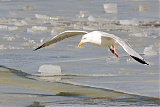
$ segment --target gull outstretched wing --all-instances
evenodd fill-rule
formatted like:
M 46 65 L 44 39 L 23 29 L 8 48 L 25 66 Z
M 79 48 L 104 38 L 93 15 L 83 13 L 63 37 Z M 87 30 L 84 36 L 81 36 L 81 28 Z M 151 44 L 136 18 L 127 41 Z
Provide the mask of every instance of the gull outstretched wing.
M 107 37 L 108 39 L 108 37 L 114 40 L 120 45 L 121 45 L 126 52 L 134 59 L 139 62 L 143 64 L 149 65 L 150 64 L 146 63 L 144 59 L 135 51 L 130 47 L 130 45 L 120 38 L 112 34 L 111 34 L 104 32 L 98 32 L 101 33 L 102 37 Z
M 46 42 L 40 46 L 33 50 L 35 51 L 39 49 L 50 45 L 57 42 L 65 39 L 73 36 L 82 35 L 89 33 L 85 31 L 65 31 L 57 35 L 50 40 Z

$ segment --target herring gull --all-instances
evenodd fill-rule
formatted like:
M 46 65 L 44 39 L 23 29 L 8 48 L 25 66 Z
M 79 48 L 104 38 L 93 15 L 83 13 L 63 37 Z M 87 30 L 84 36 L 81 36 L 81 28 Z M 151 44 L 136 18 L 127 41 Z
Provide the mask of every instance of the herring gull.
M 149 65 L 139 54 L 130 47 L 130 45 L 120 38 L 112 34 L 100 31 L 94 31 L 90 32 L 82 31 L 65 31 L 57 35 L 50 40 L 46 42 L 34 50 L 34 51 L 39 49 L 45 47 L 62 40 L 67 38 L 70 37 L 76 36 L 79 35 L 83 35 L 81 40 L 78 45 L 79 48 L 83 43 L 89 43 L 100 46 L 108 46 L 111 52 L 117 57 L 118 57 L 118 55 L 115 49 L 115 44 L 117 44 L 118 43 L 132 58 L 141 63 L 147 65 Z

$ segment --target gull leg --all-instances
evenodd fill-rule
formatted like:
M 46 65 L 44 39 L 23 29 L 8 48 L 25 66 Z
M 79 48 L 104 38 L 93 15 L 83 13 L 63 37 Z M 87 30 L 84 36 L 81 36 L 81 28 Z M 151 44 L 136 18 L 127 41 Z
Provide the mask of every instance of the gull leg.
M 111 52 L 118 58 L 118 55 L 116 51 L 115 52 L 115 48 L 113 44 L 112 46 L 108 46 Z

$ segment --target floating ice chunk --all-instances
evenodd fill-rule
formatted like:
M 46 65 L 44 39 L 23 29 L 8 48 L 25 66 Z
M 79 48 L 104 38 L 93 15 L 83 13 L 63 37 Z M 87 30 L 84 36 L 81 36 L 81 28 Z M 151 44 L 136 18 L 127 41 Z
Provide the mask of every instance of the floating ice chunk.
M 7 30 L 8 27 L 5 25 L 0 25 L 0 30 Z
M 152 45 L 148 46 L 150 47 L 145 47 L 143 53 L 146 55 L 150 56 L 157 55 L 157 52 L 154 50 Z
M 117 4 L 111 3 L 107 4 L 103 4 L 104 9 L 106 13 L 117 13 Z
M 135 19 L 131 19 L 133 20 L 121 20 L 118 22 L 122 25 L 139 25 L 138 21 Z
M 46 65 L 41 65 L 39 68 L 38 72 L 39 72 L 44 75 L 61 75 L 61 70 L 60 66 L 48 64 L 44 64 Z
M 22 26 L 27 25 L 27 22 L 24 20 L 18 21 L 18 20 L 14 22 L 14 25 L 17 26 Z
M 46 15 L 39 14 L 35 14 L 35 17 L 38 19 L 50 19 L 50 17 Z
M 14 31 L 18 30 L 18 27 L 16 26 L 8 26 L 8 30 L 10 31 Z
M 48 19 L 57 20 L 60 18 L 56 17 L 52 17 L 45 15 L 39 14 L 35 14 L 35 16 L 37 19 L 50 20 Z
M 5 45 L 0 45 L 0 50 L 7 49 L 3 46 Z
M 32 26 L 32 30 L 37 31 L 46 31 L 48 28 L 44 26 Z
M 95 22 L 96 20 L 91 14 L 88 18 L 88 21 Z
M 48 28 L 44 26 L 32 26 L 32 28 L 27 28 L 27 32 L 31 33 L 44 32 L 48 30 Z
M 75 15 L 79 18 L 82 18 L 87 17 L 91 14 L 90 13 L 89 11 L 79 11 L 81 12 L 77 15 Z
M 130 25 L 131 24 L 130 20 L 120 20 L 120 24 L 123 25 Z

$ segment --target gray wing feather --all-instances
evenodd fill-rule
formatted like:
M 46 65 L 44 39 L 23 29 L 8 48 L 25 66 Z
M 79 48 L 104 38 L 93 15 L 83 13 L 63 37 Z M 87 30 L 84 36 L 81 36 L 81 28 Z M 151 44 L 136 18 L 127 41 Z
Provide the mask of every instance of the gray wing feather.
M 50 45 L 57 42 L 65 39 L 73 36 L 82 35 L 89 33 L 85 31 L 65 31 L 57 35 L 50 40 L 46 42 L 40 46 L 35 49 L 34 50 L 34 51 L 39 49 Z
M 116 41 L 117 43 L 121 45 L 126 52 L 133 58 L 139 62 L 143 64 L 145 64 L 150 65 L 148 64 L 147 64 L 141 56 L 135 51 L 130 47 L 130 45 L 120 38 L 112 34 L 111 34 L 104 32 L 99 32 L 101 33 L 103 37 L 109 37 Z

